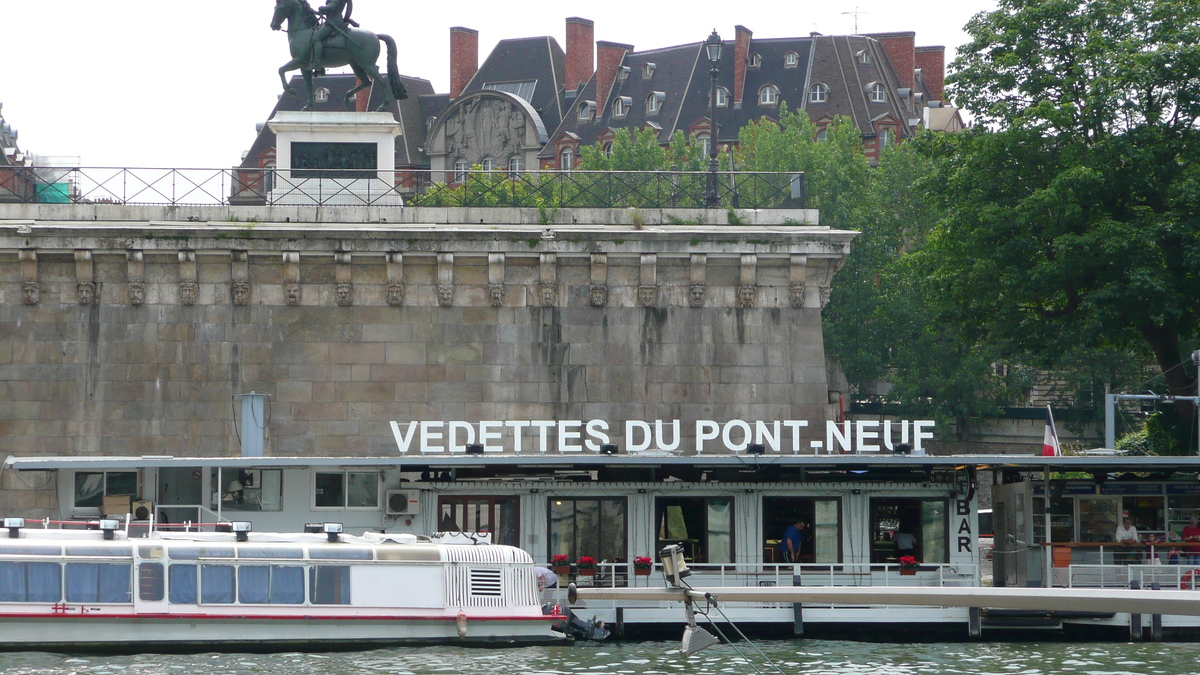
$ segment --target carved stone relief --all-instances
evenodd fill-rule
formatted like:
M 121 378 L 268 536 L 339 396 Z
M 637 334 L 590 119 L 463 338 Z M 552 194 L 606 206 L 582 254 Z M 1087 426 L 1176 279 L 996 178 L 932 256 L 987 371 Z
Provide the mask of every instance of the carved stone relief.
M 303 293 L 301 283 L 290 281 L 284 283 L 283 287 L 286 304 L 290 306 L 299 306 L 302 301 Z
M 405 301 L 405 288 L 403 284 L 395 283 L 387 285 L 387 291 L 386 300 L 388 305 L 394 307 L 400 307 L 404 305 Z
M 792 284 L 789 289 L 789 298 L 790 306 L 795 309 L 802 309 L 804 306 L 806 298 L 806 290 L 805 286 L 798 284 Z
M 145 304 L 146 298 L 146 292 L 145 283 L 141 281 L 131 281 L 128 285 L 128 301 L 131 306 L 141 306 Z
M 490 307 L 502 307 L 505 293 L 505 286 L 502 284 L 497 284 L 493 283 L 488 285 L 488 294 Z
M 831 296 L 831 287 L 820 287 L 819 291 L 820 303 L 821 308 L 824 309 L 830 300 Z
M 688 297 L 689 307 L 695 308 L 699 308 L 703 307 L 705 302 L 706 288 L 706 284 L 694 283 L 689 286 L 689 293 Z
M 181 281 L 179 288 L 179 295 L 181 304 L 188 306 L 193 306 L 198 302 L 199 288 L 198 283 L 194 281 Z
M 469 165 L 482 164 L 484 158 L 494 159 L 498 168 L 505 168 L 509 157 L 521 154 L 527 125 L 526 115 L 522 109 L 502 97 L 484 95 L 469 100 L 448 116 L 444 129 L 444 147 L 449 165 L 456 161 L 464 161 Z
M 234 305 L 241 306 L 245 306 L 249 304 L 251 295 L 251 287 L 249 282 L 241 281 L 234 281 L 232 284 L 232 297 Z
M 336 305 L 343 307 L 348 307 L 353 305 L 353 285 L 350 283 L 336 283 L 335 296 Z
M 654 285 L 640 285 L 638 291 L 638 299 L 640 306 L 645 307 L 652 308 L 657 306 L 658 292 L 658 287 Z
M 96 287 L 94 282 L 79 282 L 77 285 L 77 300 L 80 305 L 91 305 L 95 302 L 96 292 Z
M 553 307 L 558 305 L 558 288 L 556 283 L 548 282 L 540 282 L 540 301 L 542 306 L 547 307 Z
M 30 305 L 37 305 L 40 301 L 40 284 L 36 281 L 26 281 L 22 283 L 22 297 L 25 304 Z
M 439 284 L 437 288 L 439 306 L 448 307 L 453 305 L 455 292 L 453 284 Z
M 743 284 L 738 287 L 738 306 L 744 308 L 751 308 L 756 305 L 757 289 L 756 285 Z
M 607 306 L 608 298 L 608 288 L 606 284 L 591 283 L 589 291 L 589 301 L 591 306 L 599 308 Z

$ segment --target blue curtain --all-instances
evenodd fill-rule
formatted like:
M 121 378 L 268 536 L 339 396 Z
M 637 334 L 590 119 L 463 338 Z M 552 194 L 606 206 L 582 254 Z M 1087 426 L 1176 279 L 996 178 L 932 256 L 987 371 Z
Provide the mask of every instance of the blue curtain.
M 238 567 L 238 594 L 239 602 L 245 604 L 266 604 L 268 600 L 271 568 L 265 565 L 245 566 Z
M 350 604 L 349 571 L 349 566 L 315 566 L 310 569 L 311 603 L 316 604 L 333 605 Z
M 103 563 L 96 566 L 99 568 L 97 597 L 100 603 L 131 603 L 131 584 L 132 564 L 124 563 Z
M 57 603 L 62 599 L 62 566 L 58 563 L 26 563 L 28 602 L 38 602 Z
M 235 568 L 231 565 L 212 565 L 206 564 L 201 566 L 201 603 L 206 604 L 233 604 L 235 596 Z
M 271 573 L 270 604 L 304 604 L 304 581 L 303 568 L 298 566 L 274 566 Z
M 27 602 L 25 563 L 9 562 L 0 563 L 0 602 Z
M 172 564 L 169 569 L 170 602 L 174 604 L 197 604 L 197 565 L 191 564 Z
M 96 564 L 88 563 L 67 563 L 65 572 L 66 582 L 66 602 L 88 602 L 93 603 L 98 602 L 98 591 L 99 569 Z

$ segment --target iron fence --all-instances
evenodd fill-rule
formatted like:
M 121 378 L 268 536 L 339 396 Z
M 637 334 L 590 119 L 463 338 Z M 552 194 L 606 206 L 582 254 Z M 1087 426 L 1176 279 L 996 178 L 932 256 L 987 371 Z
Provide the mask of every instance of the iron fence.
M 447 207 L 604 208 L 706 208 L 707 172 L 671 171 L 433 171 L 425 169 L 401 169 L 371 172 L 366 178 L 361 170 L 326 170 L 302 178 L 285 169 L 176 169 L 59 167 L 0 167 L 0 202 L 78 204 L 153 205 L 185 206 L 204 205 L 424 206 Z M 718 209 L 792 209 L 805 207 L 804 176 L 800 173 L 722 171 L 717 175 Z

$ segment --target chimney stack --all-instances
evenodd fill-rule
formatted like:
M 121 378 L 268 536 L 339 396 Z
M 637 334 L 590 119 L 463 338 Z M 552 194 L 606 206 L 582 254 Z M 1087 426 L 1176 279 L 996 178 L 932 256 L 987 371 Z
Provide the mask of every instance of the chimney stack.
M 901 88 L 912 88 L 914 84 L 915 54 L 915 32 L 907 32 L 876 34 L 869 34 L 868 37 L 878 40 L 886 53 L 897 75 Z
M 746 72 L 750 55 L 750 46 L 752 35 L 752 31 L 741 25 L 736 25 L 735 30 L 735 55 L 733 85 L 733 104 L 735 108 L 740 108 L 743 101 Z
M 617 74 L 626 53 L 634 51 L 633 45 L 601 41 L 596 43 L 597 57 L 597 104 L 602 107 L 606 106 L 614 86 Z
M 454 99 L 459 96 L 478 70 L 478 30 L 462 27 L 451 27 L 450 32 L 450 87 L 449 98 Z
M 922 79 L 929 92 L 931 100 L 944 100 L 945 52 L 945 46 L 923 46 L 915 49 L 915 68 L 922 70 Z
M 592 20 L 576 17 L 566 18 L 566 54 L 565 77 L 564 87 L 567 92 L 577 91 L 581 85 L 590 79 L 594 71 L 594 24 Z

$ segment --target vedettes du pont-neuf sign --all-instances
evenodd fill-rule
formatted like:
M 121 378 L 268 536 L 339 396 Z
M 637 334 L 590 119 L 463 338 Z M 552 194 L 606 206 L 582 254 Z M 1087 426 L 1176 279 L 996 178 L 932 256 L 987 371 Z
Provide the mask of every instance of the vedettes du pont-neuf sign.
M 852 422 L 826 422 L 822 440 L 805 420 L 748 421 L 734 420 L 723 422 L 696 419 L 690 439 L 684 436 L 684 422 L 677 420 L 629 421 L 617 430 L 624 431 L 625 453 L 738 454 L 746 452 L 748 444 L 762 444 L 766 452 L 799 454 L 803 451 L 814 454 L 893 452 L 900 445 L 908 446 L 913 454 L 924 454 L 923 442 L 933 438 L 934 421 L 863 420 Z M 606 420 L 574 420 L 440 421 L 389 422 L 400 453 L 446 454 L 466 454 L 468 445 L 481 444 L 485 453 L 600 453 L 602 445 L 610 444 L 615 430 Z

